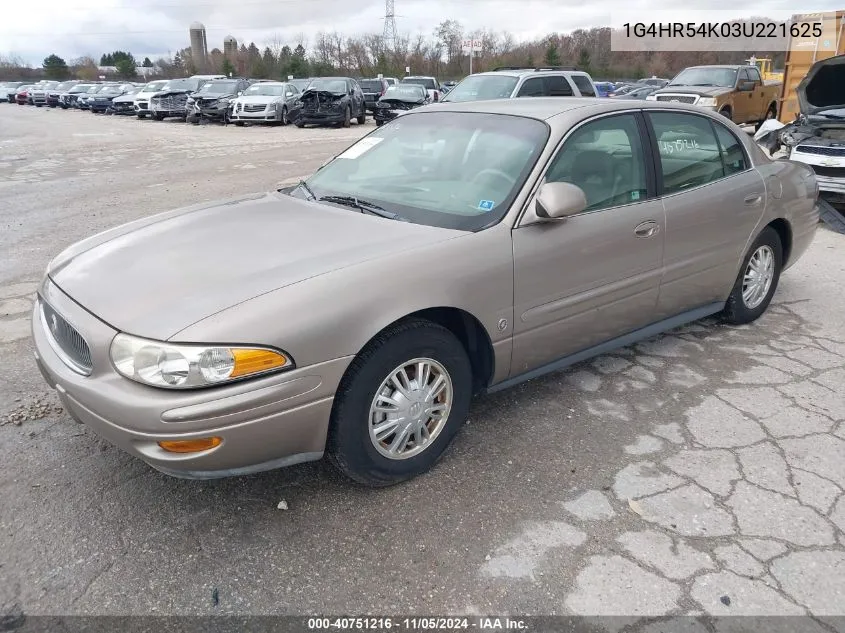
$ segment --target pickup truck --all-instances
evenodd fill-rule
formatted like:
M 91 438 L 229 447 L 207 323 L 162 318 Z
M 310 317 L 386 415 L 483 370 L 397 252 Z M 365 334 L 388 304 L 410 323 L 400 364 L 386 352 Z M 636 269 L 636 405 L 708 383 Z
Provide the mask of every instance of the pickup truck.
M 645 99 L 652 101 L 673 101 L 697 105 L 718 112 L 738 124 L 754 123 L 759 127 L 764 120 L 777 118 L 777 105 L 781 87 L 780 82 L 767 82 L 762 79 L 759 68 L 755 65 L 712 65 L 689 67 L 683 70 L 663 88 L 654 92 Z

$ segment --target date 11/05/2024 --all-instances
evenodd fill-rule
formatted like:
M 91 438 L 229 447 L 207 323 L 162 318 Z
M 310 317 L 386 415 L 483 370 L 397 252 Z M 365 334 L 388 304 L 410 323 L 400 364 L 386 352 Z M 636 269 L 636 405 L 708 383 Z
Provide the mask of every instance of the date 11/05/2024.
M 476 629 L 481 630 L 514 630 L 525 631 L 528 627 L 527 623 L 521 619 L 506 617 L 452 617 L 418 616 L 416 617 L 321 617 L 309 618 L 307 622 L 307 629 L 312 630 L 394 631 L 460 631 Z
M 725 22 L 703 23 L 688 22 L 656 23 L 626 23 L 622 25 L 627 38 L 649 38 L 699 38 L 704 37 L 717 38 L 787 38 L 822 37 L 823 27 L 821 20 L 815 22 L 797 22 L 787 23 L 765 22 Z

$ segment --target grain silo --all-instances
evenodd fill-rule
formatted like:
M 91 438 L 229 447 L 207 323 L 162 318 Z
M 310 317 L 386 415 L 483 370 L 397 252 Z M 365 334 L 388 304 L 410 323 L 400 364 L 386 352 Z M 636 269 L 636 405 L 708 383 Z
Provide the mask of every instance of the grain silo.
M 191 49 L 191 55 L 194 67 L 197 72 L 201 72 L 206 70 L 208 54 L 206 32 L 204 25 L 198 22 L 195 22 L 190 25 L 189 29 Z
M 224 38 L 224 55 L 230 62 L 234 62 L 236 60 L 238 51 L 238 44 L 236 38 L 230 35 L 229 35 Z

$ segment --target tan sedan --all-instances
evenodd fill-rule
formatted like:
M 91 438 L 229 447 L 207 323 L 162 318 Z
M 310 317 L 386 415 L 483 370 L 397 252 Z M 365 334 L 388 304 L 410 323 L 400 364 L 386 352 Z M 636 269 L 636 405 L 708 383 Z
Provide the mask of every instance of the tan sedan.
M 73 245 L 51 262 L 35 308 L 33 326 L 38 365 L 73 417 L 155 468 L 172 475 L 197 478 L 238 475 L 329 456 L 351 478 L 372 485 L 389 485 L 426 471 L 441 456 L 464 423 L 473 394 L 501 389 L 717 312 L 730 323 L 752 322 L 766 310 L 782 273 L 808 249 L 818 221 L 814 172 L 802 164 L 770 160 L 736 126 L 718 115 L 683 105 L 588 99 L 537 98 L 427 106 L 400 116 L 361 139 L 296 187 L 232 201 L 177 210 L 116 228 Z

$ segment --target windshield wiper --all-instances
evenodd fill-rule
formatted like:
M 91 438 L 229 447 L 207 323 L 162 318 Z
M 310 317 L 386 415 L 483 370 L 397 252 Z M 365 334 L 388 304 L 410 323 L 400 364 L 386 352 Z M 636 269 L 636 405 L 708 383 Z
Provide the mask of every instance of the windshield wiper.
M 397 220 L 401 217 L 395 213 L 387 211 L 383 208 L 373 203 L 361 200 L 353 196 L 341 196 L 329 195 L 319 198 L 319 201 L 322 201 L 339 204 L 359 209 L 362 213 L 367 212 L 380 217 Z
M 306 193 L 308 197 L 307 199 L 312 201 L 317 199 L 316 195 L 313 192 L 308 185 L 305 180 L 300 180 L 297 186 L 302 188 Z

